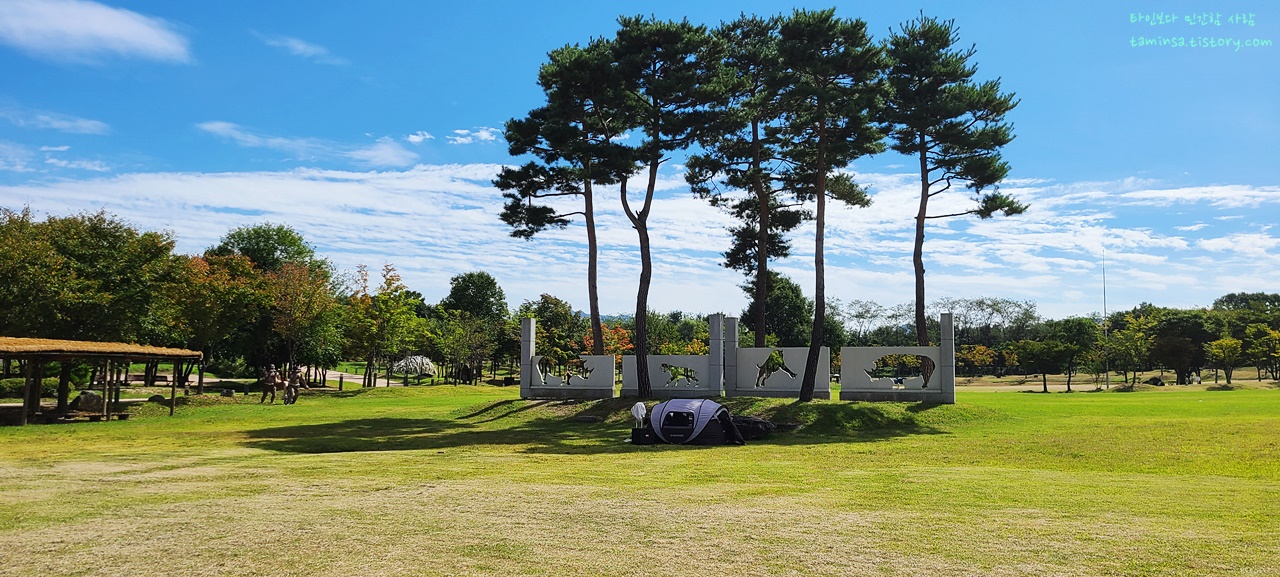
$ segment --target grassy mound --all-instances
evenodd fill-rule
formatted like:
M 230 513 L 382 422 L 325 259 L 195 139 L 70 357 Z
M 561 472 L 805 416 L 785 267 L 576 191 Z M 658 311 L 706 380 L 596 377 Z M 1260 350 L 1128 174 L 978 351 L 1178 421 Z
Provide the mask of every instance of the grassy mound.
M 998 410 L 968 404 L 942 405 L 919 403 L 873 403 L 830 401 L 797 402 L 789 399 L 746 397 L 712 399 L 728 408 L 732 415 L 760 417 L 781 426 L 773 435 L 808 437 L 871 437 L 909 433 L 926 433 L 937 432 L 946 425 L 999 419 L 1002 415 Z M 637 398 L 616 398 L 592 401 L 497 401 L 468 408 L 455 414 L 455 418 L 485 422 L 498 427 L 519 425 L 534 420 L 547 420 L 586 426 L 599 427 L 595 420 L 609 426 L 629 426 L 635 421 L 630 411 Z M 660 401 L 649 400 L 644 402 L 650 411 Z

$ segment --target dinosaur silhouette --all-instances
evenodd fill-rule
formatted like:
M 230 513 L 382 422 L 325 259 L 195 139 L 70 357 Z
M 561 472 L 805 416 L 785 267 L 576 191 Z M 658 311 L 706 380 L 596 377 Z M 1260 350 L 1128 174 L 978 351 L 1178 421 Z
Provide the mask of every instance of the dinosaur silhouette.
M 696 371 L 690 368 L 671 365 L 663 362 L 661 365 L 662 370 L 668 373 L 669 377 L 664 386 L 671 386 L 674 384 L 679 387 L 678 381 L 683 378 L 688 382 L 690 386 L 697 386 L 699 382 L 697 376 Z
M 755 383 L 755 388 L 762 388 L 769 377 L 779 371 L 786 372 L 793 380 L 798 375 L 786 365 L 782 350 L 778 349 L 774 349 L 762 364 L 756 365 L 758 369 L 758 373 Z

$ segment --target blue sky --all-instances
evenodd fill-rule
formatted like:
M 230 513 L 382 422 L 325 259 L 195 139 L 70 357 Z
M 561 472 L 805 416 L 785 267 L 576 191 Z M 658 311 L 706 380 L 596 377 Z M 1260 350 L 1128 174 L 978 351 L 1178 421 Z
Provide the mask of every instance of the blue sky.
M 496 275 L 514 305 L 548 291 L 585 309 L 585 261 L 580 227 L 526 241 L 511 240 L 496 215 L 503 199 L 487 182 L 509 158 L 499 130 L 503 122 L 540 104 L 536 71 L 550 49 L 614 33 L 617 15 L 643 13 L 713 25 L 743 12 L 765 15 L 831 3 L 722 2 L 224 2 L 5 0 L 0 7 L 0 150 L 0 207 L 29 206 L 40 215 L 106 209 L 144 228 L 171 230 L 183 252 L 199 253 L 232 227 L 266 220 L 294 225 L 342 269 L 392 262 L 430 300 L 444 296 L 451 275 L 480 268 Z M 1147 301 L 1170 306 L 1202 306 L 1228 291 L 1280 290 L 1280 238 L 1273 226 L 1280 211 L 1277 135 L 1280 131 L 1280 6 L 1263 2 L 839 2 L 841 16 L 863 18 L 877 37 L 920 13 L 957 20 L 964 41 L 978 46 L 979 78 L 998 78 L 1022 100 L 1011 116 L 1017 137 L 1005 152 L 1013 170 L 1005 189 L 1032 203 L 1029 213 L 1011 219 L 937 221 L 926 240 L 929 298 L 989 296 L 1036 300 L 1047 316 L 1085 314 L 1102 309 L 1102 261 L 1106 259 L 1108 303 L 1112 310 Z M 911 177 L 909 160 L 889 153 L 850 166 L 876 200 L 870 209 L 837 211 L 828 233 L 828 294 L 842 300 L 865 299 L 892 306 L 910 298 Z M 652 224 L 658 261 L 651 304 L 659 309 L 738 312 L 744 304 L 738 274 L 718 266 L 727 238 L 725 217 L 689 195 L 675 161 L 665 177 Z M 633 309 L 638 250 L 615 197 L 602 206 L 602 298 L 606 313 Z M 805 286 L 812 286 L 812 230 L 796 235 L 794 256 L 777 266 Z M 1222 47 L 1167 47 L 1207 41 Z M 961 195 L 941 202 L 961 206 Z

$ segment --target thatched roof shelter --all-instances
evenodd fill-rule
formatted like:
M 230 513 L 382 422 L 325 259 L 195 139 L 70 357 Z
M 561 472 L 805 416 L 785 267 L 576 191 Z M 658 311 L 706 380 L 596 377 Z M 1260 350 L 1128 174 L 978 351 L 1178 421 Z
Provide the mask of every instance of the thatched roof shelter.
M 151 360 L 200 360 L 204 356 L 198 351 L 123 343 L 8 337 L 0 336 L 0 358 L 26 359 L 37 358 L 53 360 L 64 359 L 127 359 L 140 361 Z
M 176 363 L 199 362 L 204 356 L 198 351 L 123 343 L 8 337 L 0 336 L 0 359 L 25 361 L 30 368 L 33 364 L 37 367 L 35 371 L 28 369 L 23 393 L 23 405 L 19 423 L 24 425 L 41 410 L 39 400 L 40 381 L 42 376 L 40 366 L 47 362 L 77 360 L 95 363 L 128 363 L 136 361 L 147 362 L 153 366 L 160 361 L 168 361 Z M 103 417 L 111 419 L 109 391 L 104 383 Z M 176 381 L 171 383 L 170 400 L 170 413 L 172 416 L 176 389 Z M 60 391 L 59 407 L 65 404 L 65 395 Z M 149 371 L 148 384 L 154 376 L 154 371 Z M 116 390 L 118 402 L 118 386 Z

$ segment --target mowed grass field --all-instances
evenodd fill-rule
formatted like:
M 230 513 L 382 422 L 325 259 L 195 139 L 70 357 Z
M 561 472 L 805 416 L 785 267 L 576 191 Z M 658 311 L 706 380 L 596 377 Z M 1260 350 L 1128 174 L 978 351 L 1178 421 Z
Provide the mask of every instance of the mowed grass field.
M 296 406 L 259 406 L 255 397 L 209 398 L 179 408 L 176 418 L 154 404 L 127 422 L 0 428 L 0 575 L 361 575 L 1280 575 L 1280 388 L 1217 391 L 1170 387 L 1132 393 L 1028 393 L 961 390 L 957 406 L 817 402 L 800 408 L 785 401 L 731 400 L 733 409 L 805 426 L 743 447 L 631 446 L 626 401 L 580 404 L 520 401 L 514 388 L 435 386 L 305 394 Z M 582 414 L 605 417 L 601 424 L 576 421 Z

